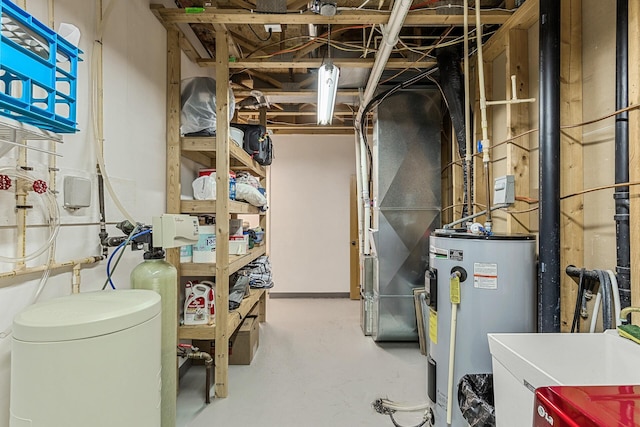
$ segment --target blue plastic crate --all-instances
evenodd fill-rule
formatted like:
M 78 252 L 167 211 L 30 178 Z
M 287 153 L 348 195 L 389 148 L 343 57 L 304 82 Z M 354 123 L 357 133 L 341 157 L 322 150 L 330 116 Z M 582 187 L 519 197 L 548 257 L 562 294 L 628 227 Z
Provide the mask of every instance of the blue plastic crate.
M 77 72 L 80 50 L 10 1 L 0 0 L 1 33 L 0 38 L 0 114 L 43 129 L 60 133 L 73 133 L 77 132 L 76 113 Z

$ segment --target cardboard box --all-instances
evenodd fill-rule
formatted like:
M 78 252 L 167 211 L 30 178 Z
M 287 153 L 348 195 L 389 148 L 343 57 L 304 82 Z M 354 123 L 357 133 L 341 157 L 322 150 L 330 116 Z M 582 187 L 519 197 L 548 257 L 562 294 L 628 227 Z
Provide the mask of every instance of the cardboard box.
M 257 304 L 255 309 L 248 315 L 235 333 L 231 336 L 229 344 L 229 365 L 250 365 L 259 345 L 259 321 L 257 317 Z M 215 340 L 193 340 L 193 345 L 215 357 Z M 205 362 L 194 360 L 193 365 L 199 365 Z
M 256 352 L 259 345 L 259 320 L 255 317 L 246 317 L 241 326 L 231 338 L 231 346 L 229 360 L 229 365 L 249 365 L 251 362 Z

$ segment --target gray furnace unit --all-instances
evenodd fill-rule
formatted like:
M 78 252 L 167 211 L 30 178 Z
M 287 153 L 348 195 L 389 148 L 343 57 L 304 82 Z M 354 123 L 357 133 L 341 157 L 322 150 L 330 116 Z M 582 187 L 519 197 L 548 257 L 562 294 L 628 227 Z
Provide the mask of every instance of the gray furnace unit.
M 377 260 L 368 265 L 374 268 L 372 298 L 363 300 L 363 305 L 370 301 L 371 335 L 375 341 L 417 341 L 417 330 L 413 290 L 424 286 L 424 274 L 428 267 L 429 237 L 432 231 L 440 226 L 441 192 L 441 129 L 442 125 L 441 96 L 437 90 L 426 89 L 411 91 L 402 91 L 384 100 L 375 112 L 372 154 L 373 206 L 373 227 L 376 231 L 374 241 Z

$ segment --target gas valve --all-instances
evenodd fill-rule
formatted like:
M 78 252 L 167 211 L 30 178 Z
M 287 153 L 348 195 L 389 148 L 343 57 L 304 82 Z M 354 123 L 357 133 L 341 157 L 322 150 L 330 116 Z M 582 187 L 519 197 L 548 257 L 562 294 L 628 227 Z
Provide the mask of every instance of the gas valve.
M 0 175 L 0 190 L 7 190 L 11 187 L 12 183 L 12 182 L 11 178 L 7 175 Z
M 46 182 L 42 180 L 35 180 L 33 184 L 33 189 L 36 193 L 41 194 L 45 193 L 46 192 L 48 187 L 47 186 Z

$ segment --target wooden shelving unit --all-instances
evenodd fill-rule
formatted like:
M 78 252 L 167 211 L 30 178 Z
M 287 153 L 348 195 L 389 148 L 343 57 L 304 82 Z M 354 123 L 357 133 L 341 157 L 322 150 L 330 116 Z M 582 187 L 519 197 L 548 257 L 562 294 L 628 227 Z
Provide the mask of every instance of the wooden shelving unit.
M 164 22 L 162 17 L 156 14 L 167 30 L 167 132 L 166 139 L 167 157 L 167 212 L 197 215 L 216 214 L 216 262 L 206 264 L 180 263 L 179 250 L 173 249 L 167 250 L 167 260 L 177 268 L 179 277 L 188 276 L 216 277 L 215 303 L 216 309 L 216 325 L 177 326 L 179 339 L 205 339 L 226 343 L 248 313 L 258 305 L 260 322 L 266 321 L 266 290 L 252 290 L 237 310 L 229 311 L 229 276 L 266 252 L 266 246 L 256 246 L 245 255 L 235 256 L 229 254 L 229 219 L 244 214 L 260 215 L 260 225 L 265 230 L 267 223 L 266 216 L 257 208 L 247 203 L 229 200 L 229 175 L 225 173 L 216 175 L 216 200 L 181 200 L 180 173 L 182 158 L 188 158 L 208 168 L 214 168 L 218 171 L 247 171 L 261 179 L 265 183 L 267 171 L 250 157 L 244 150 L 229 139 L 229 71 L 228 32 L 224 30 L 216 31 L 216 101 L 217 137 L 180 137 L 180 103 L 181 61 L 180 48 L 185 46 L 179 29 L 173 24 Z M 215 350 L 215 393 L 217 397 L 226 397 L 228 393 L 228 345 L 216 345 Z

